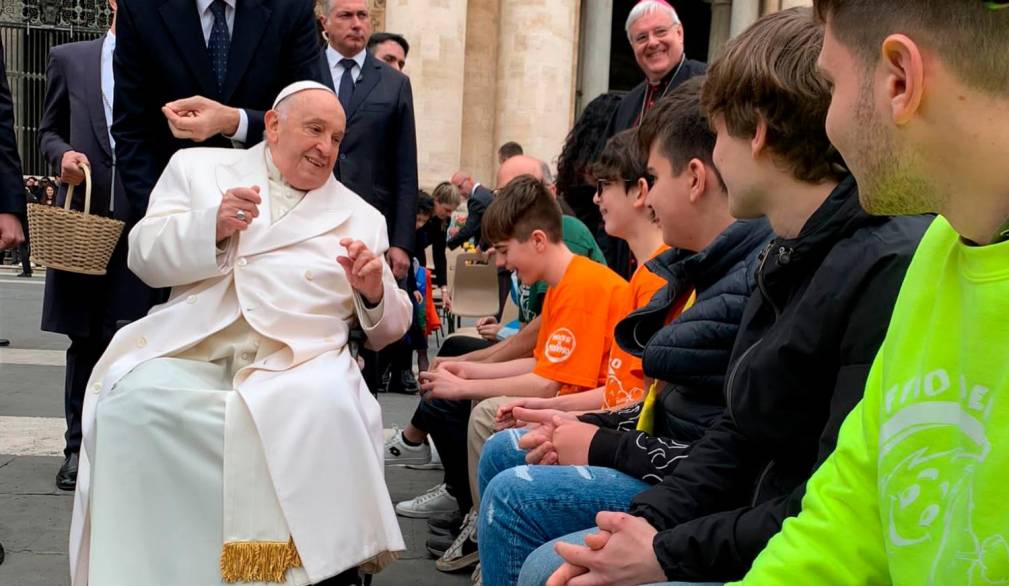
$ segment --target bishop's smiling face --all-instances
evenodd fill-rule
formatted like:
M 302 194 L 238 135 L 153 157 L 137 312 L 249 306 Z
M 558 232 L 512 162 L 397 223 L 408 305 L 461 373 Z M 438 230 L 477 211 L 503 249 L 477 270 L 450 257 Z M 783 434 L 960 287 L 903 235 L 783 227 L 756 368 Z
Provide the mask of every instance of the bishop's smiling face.
M 345 115 L 337 97 L 331 92 L 319 88 L 299 92 L 282 101 L 275 110 L 267 112 L 265 120 L 266 138 L 274 163 L 287 182 L 296 189 L 308 191 L 321 187 L 332 175 L 345 129 Z

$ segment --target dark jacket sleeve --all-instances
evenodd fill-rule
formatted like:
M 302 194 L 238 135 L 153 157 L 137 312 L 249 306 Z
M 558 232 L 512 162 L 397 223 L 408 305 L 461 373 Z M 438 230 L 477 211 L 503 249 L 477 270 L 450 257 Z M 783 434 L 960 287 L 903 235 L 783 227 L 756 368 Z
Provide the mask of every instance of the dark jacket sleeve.
M 284 48 L 290 56 L 288 64 L 289 70 L 278 75 L 286 74 L 288 83 L 303 80 L 311 80 L 326 84 L 320 67 L 318 35 L 314 10 L 314 2 L 303 0 L 297 3 L 289 2 L 293 6 L 297 6 L 298 10 L 293 19 L 292 33 L 286 36 L 289 46 Z M 248 124 L 245 146 L 250 146 L 263 141 L 265 111 L 246 109 Z
M 42 116 L 39 125 L 39 149 L 49 163 L 58 170 L 61 166 L 62 158 L 65 153 L 74 149 L 69 143 L 70 106 L 67 80 L 60 59 L 60 52 L 58 46 L 50 51 L 47 68 L 47 83 Z
M 434 265 L 435 277 L 433 281 L 434 285 L 438 287 L 442 287 L 447 286 L 446 229 L 443 221 L 436 218 L 429 223 L 429 240 L 432 251 L 432 260 Z
M 26 211 L 26 199 L 20 160 L 13 128 L 14 119 L 13 106 L 10 90 L 7 82 L 6 75 L 0 75 L 0 213 L 12 213 L 24 218 Z M 5 72 L 4 51 L 0 44 L 0 67 Z
M 151 190 L 161 174 L 156 156 L 149 144 L 150 137 L 160 135 L 154 124 L 165 124 L 164 119 L 152 119 L 149 113 L 159 111 L 161 104 L 146 104 L 151 98 L 147 88 L 148 63 L 147 50 L 134 21 L 130 2 L 121 2 L 118 8 L 116 19 L 116 46 L 113 59 L 113 67 L 115 80 L 112 133 L 115 141 L 115 153 L 117 168 L 131 211 L 131 219 L 136 222 L 145 215 Z
M 389 228 L 390 236 L 390 246 L 394 246 L 410 252 L 413 250 L 416 214 L 416 205 L 418 194 L 418 171 L 416 135 L 412 89 L 408 78 L 404 78 L 401 85 L 397 115 L 397 138 L 394 156 L 394 166 L 396 175 L 393 214 Z
M 589 465 L 609 467 L 646 482 L 657 484 L 688 456 L 692 444 L 668 438 L 658 437 L 638 430 L 621 431 L 606 429 L 600 429 L 591 440 L 588 461 Z
M 469 199 L 467 205 L 467 219 L 465 224 L 457 233 L 457 234 L 447 241 L 447 246 L 449 250 L 453 250 L 472 238 L 476 238 L 480 241 L 482 217 L 486 210 L 486 204 L 474 194 Z

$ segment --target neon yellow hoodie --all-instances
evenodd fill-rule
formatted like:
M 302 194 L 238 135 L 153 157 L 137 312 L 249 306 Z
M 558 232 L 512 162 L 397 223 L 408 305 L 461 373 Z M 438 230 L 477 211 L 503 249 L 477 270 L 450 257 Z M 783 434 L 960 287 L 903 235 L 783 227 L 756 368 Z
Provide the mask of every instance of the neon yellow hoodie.
M 779 585 L 896 585 L 977 586 L 1009 583 L 1009 242 L 979 248 L 965 245 L 947 221 L 940 217 L 933 223 L 916 252 L 899 295 L 887 335 L 873 365 L 862 402 L 850 413 L 842 427 L 836 450 L 809 481 L 800 516 L 787 520 L 741 583 L 750 586 Z

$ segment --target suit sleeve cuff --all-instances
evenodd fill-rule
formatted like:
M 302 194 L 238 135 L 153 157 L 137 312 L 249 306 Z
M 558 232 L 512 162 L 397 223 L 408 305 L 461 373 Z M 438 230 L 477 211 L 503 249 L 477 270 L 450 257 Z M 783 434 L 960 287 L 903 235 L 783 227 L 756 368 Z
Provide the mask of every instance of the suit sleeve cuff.
M 244 109 L 239 109 L 240 118 L 236 132 L 233 135 L 224 137 L 235 143 L 245 144 L 247 139 L 249 124 L 248 115 Z

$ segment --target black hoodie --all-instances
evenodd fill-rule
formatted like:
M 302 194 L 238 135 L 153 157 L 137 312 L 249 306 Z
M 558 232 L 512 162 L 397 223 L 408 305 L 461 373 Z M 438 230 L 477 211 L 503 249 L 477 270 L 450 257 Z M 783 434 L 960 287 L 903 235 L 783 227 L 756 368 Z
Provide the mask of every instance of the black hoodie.
M 931 217 L 890 218 L 869 216 L 860 206 L 854 179 L 846 178 L 806 223 L 797 239 L 774 239 L 763 254 L 757 276 L 758 289 L 751 298 L 744 315 L 725 386 L 727 411 L 693 448 L 689 457 L 659 484 L 635 497 L 630 513 L 646 518 L 659 531 L 653 542 L 656 555 L 670 580 L 701 581 L 727 581 L 741 578 L 787 516 L 798 514 L 806 480 L 835 447 L 838 430 L 845 416 L 861 398 L 870 366 L 884 337 L 896 297 L 909 262 Z
M 619 411 L 587 414 L 580 419 L 600 427 L 590 443 L 589 465 L 610 467 L 648 482 L 657 483 L 686 455 L 690 443 L 699 439 L 724 411 L 723 385 L 733 346 L 747 302 L 755 286 L 757 256 L 773 235 L 766 220 L 735 222 L 727 228 L 703 251 L 670 250 L 647 263 L 648 269 L 668 282 L 648 304 L 627 316 L 616 326 L 615 341 L 628 353 L 643 358 L 644 374 L 660 382 L 652 435 L 635 431 L 640 405 Z M 670 324 L 664 324 L 670 309 L 692 291 L 696 293 L 695 303 Z

